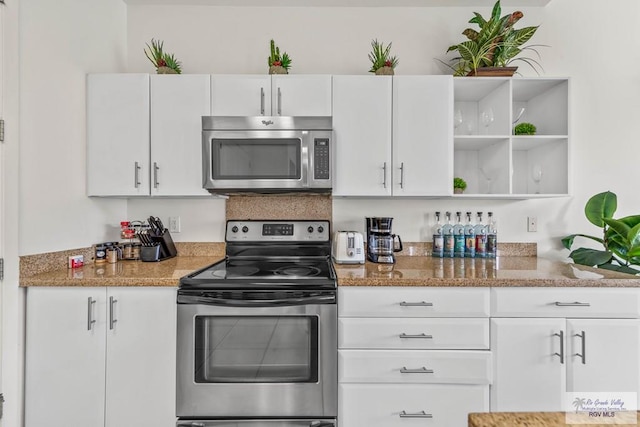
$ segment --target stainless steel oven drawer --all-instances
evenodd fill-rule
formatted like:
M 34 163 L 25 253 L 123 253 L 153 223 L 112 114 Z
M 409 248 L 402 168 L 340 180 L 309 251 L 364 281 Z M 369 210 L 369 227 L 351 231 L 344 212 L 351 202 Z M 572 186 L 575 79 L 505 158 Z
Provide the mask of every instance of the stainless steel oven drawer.
M 286 420 L 268 419 L 270 420 L 198 420 L 178 421 L 177 427 L 336 427 L 337 424 L 335 419 L 317 419 L 295 420 L 288 419 Z

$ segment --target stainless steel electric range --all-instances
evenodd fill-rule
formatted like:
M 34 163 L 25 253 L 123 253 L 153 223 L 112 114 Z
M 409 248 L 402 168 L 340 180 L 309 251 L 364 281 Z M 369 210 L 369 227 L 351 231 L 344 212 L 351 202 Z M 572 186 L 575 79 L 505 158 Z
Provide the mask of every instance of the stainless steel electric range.
M 223 427 L 325 427 L 334 426 L 337 413 L 337 338 L 336 275 L 330 260 L 330 226 L 328 221 L 228 221 L 226 228 L 226 259 L 182 278 L 178 295 L 177 401 L 178 426 Z

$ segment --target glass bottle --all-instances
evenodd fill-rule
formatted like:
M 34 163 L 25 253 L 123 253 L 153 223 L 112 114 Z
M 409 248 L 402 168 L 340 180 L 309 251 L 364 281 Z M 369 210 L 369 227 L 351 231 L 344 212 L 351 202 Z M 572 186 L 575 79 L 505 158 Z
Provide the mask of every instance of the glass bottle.
M 472 212 L 466 212 L 467 221 L 464 227 L 465 241 L 465 257 L 471 258 L 475 258 L 475 231 L 474 226 L 471 221 Z
M 497 228 L 495 219 L 493 217 L 493 212 L 488 212 L 487 236 L 486 251 L 486 258 L 495 258 L 497 255 Z
M 462 259 L 465 255 L 465 235 L 464 226 L 461 221 L 461 212 L 456 212 L 457 221 L 453 228 L 454 240 L 454 256 Z
M 432 257 L 443 258 L 443 234 L 442 225 L 440 221 L 440 212 L 435 212 L 436 223 L 433 227 Z
M 454 257 L 454 243 L 453 226 L 451 223 L 451 212 L 446 212 L 446 216 L 447 222 L 443 227 L 443 257 L 448 258 Z
M 486 226 L 482 222 L 482 212 L 477 212 L 477 222 L 474 228 L 476 236 L 475 257 L 480 258 L 486 258 L 487 231 Z

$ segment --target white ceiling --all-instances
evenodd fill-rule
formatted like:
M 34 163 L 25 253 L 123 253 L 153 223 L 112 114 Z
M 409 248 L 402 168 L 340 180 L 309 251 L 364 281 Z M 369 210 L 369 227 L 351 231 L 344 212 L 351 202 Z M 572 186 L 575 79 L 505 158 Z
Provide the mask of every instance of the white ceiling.
M 295 7 L 416 7 L 461 7 L 474 6 L 481 7 L 494 5 L 495 0 L 124 0 L 125 3 L 133 5 L 199 5 L 222 6 L 257 6 L 272 7 L 276 6 Z M 543 7 L 552 0 L 501 0 L 502 7 Z

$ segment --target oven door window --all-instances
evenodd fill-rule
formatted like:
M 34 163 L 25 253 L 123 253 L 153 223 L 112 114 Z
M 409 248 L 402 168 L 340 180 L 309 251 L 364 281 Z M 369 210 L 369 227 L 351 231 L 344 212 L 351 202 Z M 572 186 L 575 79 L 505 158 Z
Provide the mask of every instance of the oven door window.
M 297 383 L 318 381 L 318 318 L 314 316 L 195 316 L 195 367 L 194 378 L 196 383 Z
M 297 180 L 301 179 L 301 140 L 296 138 L 220 139 L 212 138 L 212 179 L 217 180 L 279 179 L 288 179 Z

